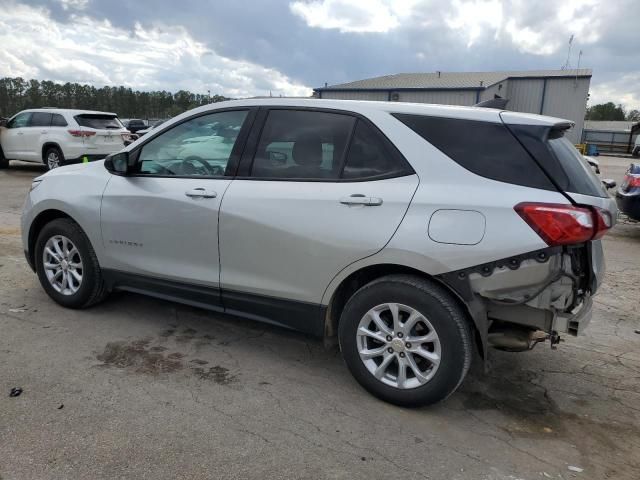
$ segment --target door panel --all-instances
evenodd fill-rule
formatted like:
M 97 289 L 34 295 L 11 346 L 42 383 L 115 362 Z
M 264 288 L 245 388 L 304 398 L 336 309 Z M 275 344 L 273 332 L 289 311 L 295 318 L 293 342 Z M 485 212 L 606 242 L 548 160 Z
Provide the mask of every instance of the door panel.
M 24 138 L 25 132 L 28 128 L 27 126 L 32 112 L 25 112 L 17 115 L 10 120 L 6 128 L 0 130 L 3 151 L 6 157 L 10 159 L 24 159 L 25 142 Z
M 401 177 L 367 182 L 322 182 L 234 180 L 227 190 L 221 206 L 220 233 L 221 287 L 227 289 L 320 304 L 325 289 L 333 277 L 348 264 L 380 251 L 390 239 L 403 218 L 419 182 L 416 174 Z M 349 198 L 371 200 L 367 202 L 347 202 Z
M 106 256 L 104 268 L 108 268 L 190 283 L 218 286 L 219 278 L 219 266 L 217 229 L 219 203 L 231 179 L 144 177 L 129 177 L 113 176 L 104 192 L 101 213 L 102 234 Z M 192 192 L 200 188 L 208 195 L 194 196 Z

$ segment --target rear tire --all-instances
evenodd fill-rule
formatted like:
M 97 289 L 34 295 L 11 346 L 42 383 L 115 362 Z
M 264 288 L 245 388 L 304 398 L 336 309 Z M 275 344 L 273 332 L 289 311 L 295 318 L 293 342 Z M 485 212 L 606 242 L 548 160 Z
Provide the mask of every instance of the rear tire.
M 435 282 L 412 275 L 390 275 L 371 282 L 360 289 L 349 299 L 341 315 L 338 334 L 342 353 L 349 369 L 359 383 L 372 394 L 385 401 L 402 406 L 413 407 L 433 404 L 445 399 L 456 390 L 464 378 L 470 366 L 472 353 L 472 335 L 467 315 L 450 292 Z
M 4 155 L 2 148 L 0 146 L 0 169 L 5 169 L 9 167 L 9 161 Z
M 44 154 L 43 160 L 48 170 L 52 170 L 61 166 L 65 165 L 65 159 L 63 154 L 59 148 L 53 146 L 51 147 L 47 147 Z
M 34 249 L 36 270 L 41 284 L 46 292 L 54 301 L 66 307 L 76 309 L 89 307 L 103 300 L 108 294 L 97 258 L 88 238 L 79 226 L 68 217 L 54 220 L 43 227 L 37 238 Z

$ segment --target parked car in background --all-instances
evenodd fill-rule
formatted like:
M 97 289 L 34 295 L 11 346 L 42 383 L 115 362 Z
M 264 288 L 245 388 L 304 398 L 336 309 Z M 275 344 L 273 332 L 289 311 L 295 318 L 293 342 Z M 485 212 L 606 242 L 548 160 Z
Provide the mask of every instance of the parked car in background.
M 155 122 L 149 126 L 143 129 L 137 131 L 136 133 L 139 137 L 143 136 L 159 126 L 165 122 L 167 120 L 161 120 Z
M 564 135 L 572 123 L 561 119 L 489 109 L 396 103 L 274 98 L 215 103 L 184 113 L 100 163 L 50 172 L 34 180 L 23 210 L 22 229 L 24 252 L 49 297 L 68 308 L 84 308 L 103 300 L 110 291 L 127 290 L 262 321 L 337 340 L 348 368 L 363 387 L 388 402 L 410 406 L 434 403 L 448 397 L 463 381 L 476 349 L 486 361 L 488 347 L 525 352 L 542 340 L 557 344 L 561 334 L 579 335 L 591 320 L 592 300 L 605 275 L 601 238 L 613 224 L 617 209 L 591 169 Z
M 632 163 L 626 172 L 622 183 L 616 192 L 616 201 L 619 209 L 631 218 L 637 221 L 640 221 L 640 163 Z
M 129 119 L 124 122 L 124 126 L 132 133 L 136 133 L 141 130 L 147 129 L 148 127 L 146 123 L 143 120 L 139 119 Z
M 104 158 L 108 154 L 121 150 L 130 136 L 115 113 L 64 109 L 45 108 L 25 110 L 13 116 L 0 129 L 0 168 L 7 167 L 9 160 L 18 160 L 30 162 L 44 163 L 49 170 L 65 164 L 76 163 L 86 160 L 91 161 Z

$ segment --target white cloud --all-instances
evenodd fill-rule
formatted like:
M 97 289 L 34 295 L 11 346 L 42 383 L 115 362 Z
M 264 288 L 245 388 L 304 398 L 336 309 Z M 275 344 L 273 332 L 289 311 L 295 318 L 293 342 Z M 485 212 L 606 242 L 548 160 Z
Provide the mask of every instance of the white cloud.
M 64 10 L 68 10 L 75 9 L 82 10 L 86 8 L 89 2 L 89 0 L 59 0 L 59 2 L 62 6 Z
M 621 74 L 613 80 L 592 84 L 590 91 L 589 105 L 594 105 L 611 101 L 623 104 L 627 110 L 635 109 L 640 110 L 640 72 L 632 72 L 625 74 Z
M 499 32 L 503 21 L 503 8 L 502 3 L 498 0 L 476 0 L 465 2 L 459 0 L 455 0 L 452 5 L 453 13 L 446 16 L 445 20 L 449 28 L 456 30 L 467 38 L 467 47 L 472 46 L 481 35 L 487 30 L 492 30 L 495 36 Z
M 151 29 L 137 23 L 132 31 L 116 27 L 107 21 L 99 21 L 83 15 L 73 14 L 67 23 L 56 22 L 45 8 L 39 8 L 13 3 L 0 10 L 0 75 L 97 84 L 125 85 L 137 89 L 185 89 L 202 93 L 207 91 L 232 97 L 242 97 L 269 94 L 291 96 L 311 95 L 311 89 L 292 80 L 277 70 L 246 61 L 233 59 L 220 55 L 196 40 L 181 26 L 157 25 Z
M 326 29 L 336 29 L 344 33 L 348 32 L 361 33 L 384 33 L 399 27 L 403 19 L 407 18 L 410 14 L 415 0 L 370 0 L 366 1 L 352 0 L 314 0 L 309 2 L 297 1 L 290 3 L 290 8 L 292 12 L 303 19 L 310 27 Z

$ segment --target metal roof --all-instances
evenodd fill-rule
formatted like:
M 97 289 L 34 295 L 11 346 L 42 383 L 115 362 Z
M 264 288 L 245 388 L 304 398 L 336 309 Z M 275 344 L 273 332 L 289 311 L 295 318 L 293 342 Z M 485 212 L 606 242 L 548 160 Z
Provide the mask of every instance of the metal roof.
M 591 77 L 592 73 L 591 69 L 570 70 L 541 70 L 519 71 L 485 72 L 439 72 L 417 73 L 400 73 L 329 86 L 316 88 L 315 91 L 338 90 L 386 90 L 409 89 L 483 89 L 510 78 L 536 78 L 559 77 Z
M 614 131 L 627 132 L 631 131 L 632 127 L 635 125 L 640 125 L 640 122 L 636 121 L 600 121 L 586 120 L 584 124 L 584 129 L 587 130 Z

